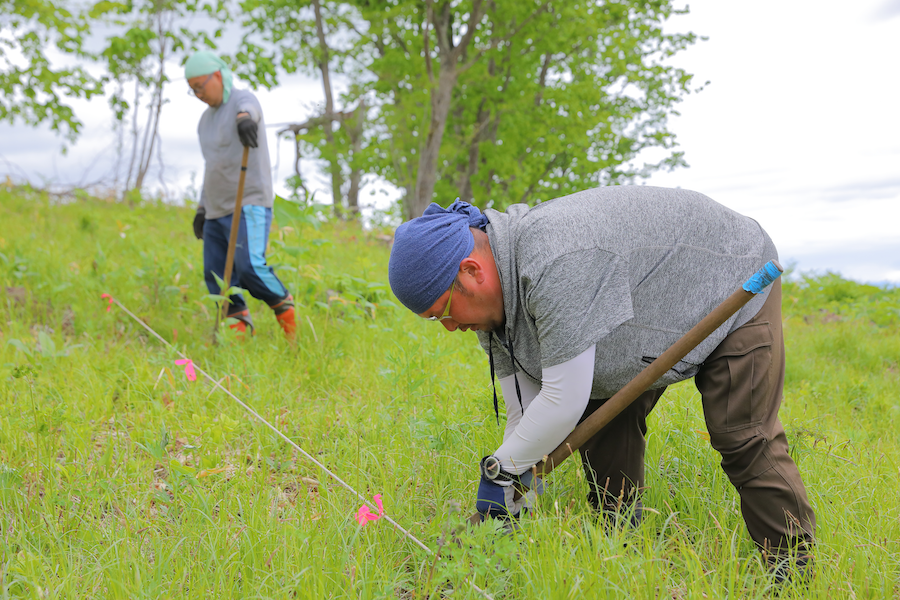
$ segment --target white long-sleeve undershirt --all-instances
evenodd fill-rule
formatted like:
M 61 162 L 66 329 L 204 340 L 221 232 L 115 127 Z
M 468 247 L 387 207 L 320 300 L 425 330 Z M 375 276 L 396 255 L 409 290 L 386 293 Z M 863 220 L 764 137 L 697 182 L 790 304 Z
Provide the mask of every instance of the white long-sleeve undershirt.
M 507 411 L 507 423 L 504 435 L 504 441 L 494 454 L 501 462 L 503 470 L 515 474 L 521 474 L 557 447 L 576 426 L 588 403 L 593 382 L 595 346 L 592 346 L 571 360 L 543 370 L 541 386 L 536 385 L 519 372 L 518 379 L 524 415 L 517 399 L 514 376 L 509 376 L 499 380 Z

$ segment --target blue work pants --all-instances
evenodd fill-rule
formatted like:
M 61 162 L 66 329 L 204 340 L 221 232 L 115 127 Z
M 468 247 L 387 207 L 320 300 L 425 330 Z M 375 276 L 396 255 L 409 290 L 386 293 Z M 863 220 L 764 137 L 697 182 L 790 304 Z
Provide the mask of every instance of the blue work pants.
M 271 306 L 277 305 L 288 297 L 289 292 L 275 274 L 273 268 L 267 265 L 265 253 L 272 220 L 272 209 L 259 206 L 243 206 L 235 249 L 234 262 L 230 285 L 244 288 L 254 297 Z M 220 289 L 213 273 L 223 279 L 232 219 L 232 214 L 216 219 L 206 220 L 203 231 L 204 253 L 204 275 L 207 286 L 211 294 L 220 294 Z M 247 309 L 246 302 L 240 293 L 230 296 L 231 305 L 228 312 L 229 316 L 240 313 Z

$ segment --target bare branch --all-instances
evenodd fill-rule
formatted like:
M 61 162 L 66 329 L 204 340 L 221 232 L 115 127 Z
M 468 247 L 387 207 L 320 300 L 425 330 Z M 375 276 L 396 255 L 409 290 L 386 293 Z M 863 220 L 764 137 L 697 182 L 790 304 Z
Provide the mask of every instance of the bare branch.
M 452 31 L 448 31 L 453 28 L 449 25 L 450 17 L 450 7 L 449 3 L 445 3 L 438 18 L 434 18 L 433 9 L 431 20 L 434 25 L 439 52 L 442 56 L 452 54 L 452 45 L 451 41 Z
M 485 13 L 483 5 L 483 0 L 474 0 L 466 32 L 462 37 L 459 44 L 452 50 L 451 57 L 454 63 L 458 61 L 460 56 L 464 54 L 476 31 L 478 25 Z
M 564 161 L 567 156 L 567 152 L 562 152 L 553 156 L 553 159 L 547 164 L 542 174 L 537 178 L 534 181 L 524 193 L 520 201 L 522 203 L 528 203 L 530 196 L 539 182 L 550 173 L 550 172 L 562 158 Z
M 297 123 L 285 124 L 284 128 L 277 131 L 277 135 L 280 135 L 289 131 L 295 135 L 299 135 L 301 131 L 308 131 L 317 127 L 321 127 L 328 120 L 324 114 L 306 120 L 305 122 Z
M 329 120 L 327 113 L 323 113 L 299 123 L 285 123 L 275 124 L 271 125 L 283 127 L 277 131 L 277 136 L 290 131 L 295 135 L 299 135 L 301 131 L 308 131 L 315 128 L 324 126 Z M 330 122 L 335 122 L 342 123 L 357 116 L 357 111 L 361 109 L 365 110 L 366 105 L 364 100 L 361 100 L 357 107 L 352 110 L 346 111 L 332 112 Z
M 538 84 L 539 88 L 535 96 L 534 104 L 536 108 L 541 105 L 542 99 L 543 91 L 546 86 L 546 79 L 553 56 L 551 53 L 546 53 L 541 68 Z

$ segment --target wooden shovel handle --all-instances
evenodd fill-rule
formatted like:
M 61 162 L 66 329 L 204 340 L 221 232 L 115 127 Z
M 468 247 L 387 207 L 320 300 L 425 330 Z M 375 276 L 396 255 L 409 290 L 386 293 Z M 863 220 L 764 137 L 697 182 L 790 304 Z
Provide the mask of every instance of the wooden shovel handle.
M 230 286 L 230 282 L 233 266 L 236 243 L 238 236 L 241 218 L 242 204 L 242 200 L 248 163 L 249 151 L 249 146 L 243 146 L 243 152 L 238 187 L 234 210 L 232 217 L 229 240 L 226 258 L 223 282 L 224 287 L 219 293 L 223 295 Z M 230 299 L 226 298 L 222 303 L 222 308 L 216 322 L 216 329 L 218 329 L 219 322 L 227 317 Z
M 747 303 L 782 274 L 783 269 L 777 261 L 772 260 L 669 348 L 573 430 L 557 448 L 532 468 L 536 475 L 543 477 L 547 475 L 604 427 L 663 375 Z M 481 523 L 481 515 L 477 512 L 468 519 L 472 523 Z

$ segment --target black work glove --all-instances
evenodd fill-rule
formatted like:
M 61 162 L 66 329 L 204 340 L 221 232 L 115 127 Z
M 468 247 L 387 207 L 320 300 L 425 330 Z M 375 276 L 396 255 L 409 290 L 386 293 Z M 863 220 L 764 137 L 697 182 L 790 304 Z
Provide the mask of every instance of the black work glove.
M 205 214 L 206 212 L 204 207 L 200 206 L 197 210 L 193 222 L 193 227 L 194 233 L 197 239 L 203 239 L 203 232 L 205 221 Z
M 237 129 L 240 140 L 243 146 L 253 148 L 257 148 L 258 146 L 257 138 L 258 128 L 258 124 L 248 115 L 238 117 L 237 122 Z

